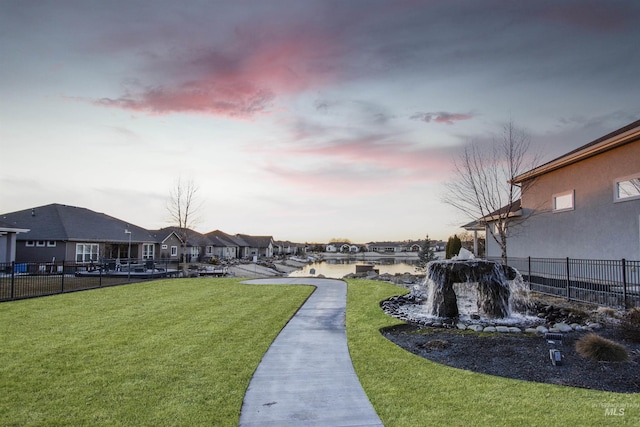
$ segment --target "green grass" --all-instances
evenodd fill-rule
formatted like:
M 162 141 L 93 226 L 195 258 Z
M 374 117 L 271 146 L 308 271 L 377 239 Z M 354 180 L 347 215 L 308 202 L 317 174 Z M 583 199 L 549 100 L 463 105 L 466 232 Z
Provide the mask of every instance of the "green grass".
M 403 293 L 403 289 L 387 283 L 361 280 L 349 280 L 347 319 L 347 332 L 352 359 L 362 385 L 386 427 L 432 425 L 464 426 L 595 425 L 640 425 L 640 397 L 636 394 L 620 394 L 513 380 L 465 371 L 438 364 L 409 353 L 384 338 L 380 333 L 381 328 L 402 323 L 383 313 L 379 306 L 380 300 Z
M 237 425 L 243 397 L 253 372 L 276 335 L 313 290 L 309 286 L 259 286 L 241 285 L 237 279 L 173 279 L 0 304 L 0 426 L 132 425 L 141 426 L 186 425 Z
M 237 425 L 242 401 L 252 374 L 271 342 L 313 289 L 307 286 L 242 286 L 237 279 L 173 279 L 0 304 L 0 426 L 24 426 L 111 425 L 160 426 Z M 386 426 L 462 425 L 466 426 L 591 425 L 640 425 L 640 397 L 504 379 L 446 367 L 412 355 L 385 339 L 378 330 L 401 322 L 383 314 L 378 302 L 403 290 L 387 283 L 359 280 L 349 280 L 347 330 L 350 352 L 364 388 Z M 606 415 L 607 408 L 619 415 Z

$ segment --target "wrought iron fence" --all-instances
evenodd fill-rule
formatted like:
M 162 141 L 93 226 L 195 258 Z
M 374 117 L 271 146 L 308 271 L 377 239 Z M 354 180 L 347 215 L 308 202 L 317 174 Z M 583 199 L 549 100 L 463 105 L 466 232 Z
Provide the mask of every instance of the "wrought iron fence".
M 630 308 L 640 306 L 640 261 L 620 260 L 599 260 L 544 258 L 529 258 L 508 258 L 508 265 L 517 269 L 523 277 L 530 285 L 530 290 L 544 294 L 562 297 L 572 300 L 614 307 L 623 307 Z M 491 260 L 500 261 L 494 258 Z
M 168 277 L 176 277 L 181 268 L 174 262 L 164 261 L 124 259 L 126 260 L 103 260 L 97 263 L 81 263 L 65 261 L 55 262 L 0 263 L 0 301 L 7 301 L 112 286 Z

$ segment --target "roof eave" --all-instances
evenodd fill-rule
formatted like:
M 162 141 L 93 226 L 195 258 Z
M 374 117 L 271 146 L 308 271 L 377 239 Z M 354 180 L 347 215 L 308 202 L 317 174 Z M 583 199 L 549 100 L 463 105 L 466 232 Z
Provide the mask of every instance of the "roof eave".
M 640 139 L 640 122 L 634 122 L 635 126 L 623 132 L 618 133 L 618 131 L 612 133 L 610 137 L 606 137 L 601 141 L 597 140 L 551 161 L 545 164 L 524 173 L 514 178 L 512 182 L 516 184 L 532 179 L 544 174 L 588 158 L 634 141 Z

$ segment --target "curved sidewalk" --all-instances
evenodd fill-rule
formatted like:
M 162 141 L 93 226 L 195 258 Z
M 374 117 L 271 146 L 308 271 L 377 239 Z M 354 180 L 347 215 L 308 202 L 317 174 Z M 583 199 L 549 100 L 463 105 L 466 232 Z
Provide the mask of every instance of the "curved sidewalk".
M 346 315 L 346 283 L 340 280 L 304 278 L 250 279 L 243 284 L 291 284 L 314 285 L 316 289 L 306 302 L 290 320 L 271 345 L 255 372 L 245 395 L 240 416 L 240 427 L 269 426 L 383 426 L 362 388 L 353 367 L 347 345 L 345 321 Z

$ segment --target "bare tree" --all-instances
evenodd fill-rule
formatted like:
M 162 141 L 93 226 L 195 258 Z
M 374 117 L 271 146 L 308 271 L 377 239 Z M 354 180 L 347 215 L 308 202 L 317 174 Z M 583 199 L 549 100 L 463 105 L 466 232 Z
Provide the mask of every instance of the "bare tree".
M 511 220 L 518 214 L 518 224 L 522 224 L 526 217 L 522 213 L 520 203 L 522 188 L 514 183 L 514 178 L 535 167 L 538 161 L 538 156 L 529 154 L 530 138 L 527 132 L 515 126 L 512 121 L 504 125 L 501 136 L 493 141 L 490 147 L 482 147 L 475 142 L 468 146 L 454 164 L 456 178 L 447 184 L 447 193 L 442 201 L 461 211 L 471 218 L 486 224 L 491 223 L 491 227 L 487 227 L 487 239 L 491 238 L 500 246 L 502 262 L 506 264 L 507 258 L 507 236 L 513 234 L 515 223 Z M 533 185 L 533 181 L 527 181 L 527 186 Z
M 198 187 L 192 179 L 184 182 L 179 178 L 170 192 L 167 208 L 172 220 L 177 229 L 177 233 L 182 243 L 182 253 L 183 271 L 186 275 L 187 265 L 187 251 L 189 240 L 189 230 L 193 228 L 197 220 L 196 215 L 201 206 L 197 199 Z

